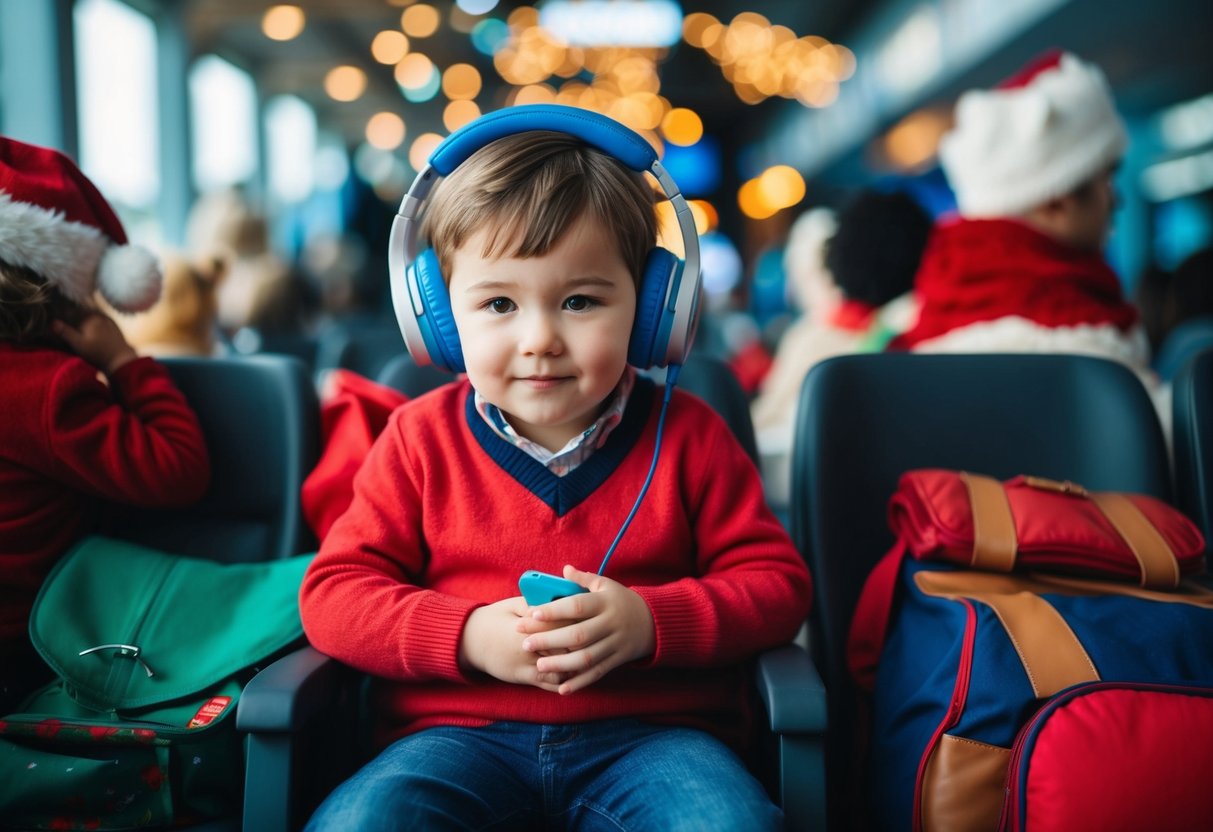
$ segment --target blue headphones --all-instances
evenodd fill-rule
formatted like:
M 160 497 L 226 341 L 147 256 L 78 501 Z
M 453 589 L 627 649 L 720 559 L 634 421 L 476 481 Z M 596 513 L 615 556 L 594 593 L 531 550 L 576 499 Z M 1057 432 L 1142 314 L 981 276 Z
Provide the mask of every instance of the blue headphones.
M 656 247 L 648 253 L 638 291 L 636 316 L 630 336 L 628 362 L 639 369 L 682 364 L 688 355 L 697 325 L 700 279 L 698 235 L 688 205 L 652 148 L 642 137 L 610 118 L 583 109 L 559 105 L 537 104 L 516 106 L 490 113 L 454 132 L 437 147 L 404 196 L 393 222 L 389 243 L 389 273 L 393 305 L 407 349 L 418 365 L 432 364 L 453 372 L 463 372 L 465 365 L 448 292 L 436 255 L 430 248 L 417 252 L 418 219 L 425 199 L 439 177 L 446 176 L 478 150 L 499 138 L 525 132 L 542 130 L 571 134 L 637 172 L 651 172 L 674 207 L 687 256 L 682 261 L 665 248 Z

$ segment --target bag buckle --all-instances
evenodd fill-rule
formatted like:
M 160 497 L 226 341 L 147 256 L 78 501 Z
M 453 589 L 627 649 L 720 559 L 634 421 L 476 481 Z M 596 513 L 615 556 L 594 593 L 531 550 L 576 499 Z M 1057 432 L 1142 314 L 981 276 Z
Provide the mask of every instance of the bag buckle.
M 1089 492 L 1082 486 L 1068 480 L 1060 481 L 1039 477 L 1024 475 L 1023 480 L 1026 485 L 1033 488 L 1083 497 L 1089 496 Z
M 103 645 L 95 646 L 79 652 L 77 656 L 82 656 L 96 652 L 110 649 L 118 651 L 118 655 L 125 656 L 135 659 L 143 668 L 149 678 L 155 676 L 152 670 L 141 657 L 141 649 L 138 645 L 116 644 L 105 644 Z

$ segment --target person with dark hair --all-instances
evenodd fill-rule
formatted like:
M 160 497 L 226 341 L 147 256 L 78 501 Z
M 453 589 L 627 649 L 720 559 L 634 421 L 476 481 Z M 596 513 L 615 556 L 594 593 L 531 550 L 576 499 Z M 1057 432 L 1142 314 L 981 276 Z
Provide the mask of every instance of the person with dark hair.
M 866 333 L 862 343 L 865 350 L 879 350 L 904 327 L 908 302 L 899 307 L 897 316 L 881 308 L 909 294 L 932 227 L 932 219 L 925 209 L 910 195 L 900 191 L 886 192 L 866 189 L 859 192 L 840 212 L 837 231 L 825 246 L 825 263 L 845 301 L 836 317 L 841 322 L 855 322 Z

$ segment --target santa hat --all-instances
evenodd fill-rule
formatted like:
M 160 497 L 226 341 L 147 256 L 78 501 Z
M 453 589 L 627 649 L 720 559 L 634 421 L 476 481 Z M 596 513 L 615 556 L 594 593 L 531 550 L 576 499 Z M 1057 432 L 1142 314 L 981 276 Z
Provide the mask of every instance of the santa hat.
M 115 309 L 125 312 L 143 311 L 155 303 L 160 294 L 161 276 L 155 257 L 146 249 L 129 244 L 121 223 L 100 192 L 69 158 L 54 150 L 30 145 L 0 136 L 0 261 L 31 270 L 59 289 L 66 298 L 88 306 L 96 289 Z
M 939 154 L 942 167 L 956 195 L 960 214 L 972 219 L 1016 215 L 1069 192 L 1117 162 L 1126 148 L 1126 133 L 1101 70 L 1069 53 L 1055 52 L 1039 60 L 996 89 L 970 91 L 961 96 L 955 110 L 955 128 L 941 139 Z

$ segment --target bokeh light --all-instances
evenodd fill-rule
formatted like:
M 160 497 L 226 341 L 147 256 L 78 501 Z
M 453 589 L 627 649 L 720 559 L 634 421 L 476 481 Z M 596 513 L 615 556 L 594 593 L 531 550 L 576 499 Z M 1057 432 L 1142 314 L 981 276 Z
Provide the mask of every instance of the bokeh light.
M 299 6 L 291 5 L 276 5 L 269 8 L 263 16 L 261 24 L 262 31 L 268 38 L 278 41 L 289 41 L 301 34 L 306 24 L 306 17 L 304 12 Z
M 429 157 L 442 141 L 443 137 L 435 133 L 423 133 L 416 138 L 410 147 L 408 154 L 409 164 L 417 171 L 421 171 L 425 166 Z
M 324 88 L 327 94 L 335 100 L 345 102 L 354 101 L 361 97 L 366 88 L 367 80 L 365 73 L 359 68 L 347 65 L 334 67 L 326 75 L 324 81 Z
M 381 150 L 393 150 L 402 144 L 406 135 L 406 126 L 404 121 L 399 115 L 389 112 L 378 112 L 368 120 L 365 132 L 367 142 L 374 147 Z
M 373 40 L 371 46 L 371 52 L 376 61 L 385 64 L 393 65 L 399 63 L 409 51 L 409 39 L 401 32 L 397 30 L 385 30 L 378 33 Z
M 452 132 L 478 118 L 481 114 L 480 107 L 472 100 L 453 100 L 444 108 L 443 117 L 443 123 L 447 130 Z
M 438 29 L 440 22 L 440 14 L 434 6 L 422 3 L 418 3 L 405 9 L 401 17 L 401 28 L 406 35 L 413 38 L 425 38 L 434 34 Z

